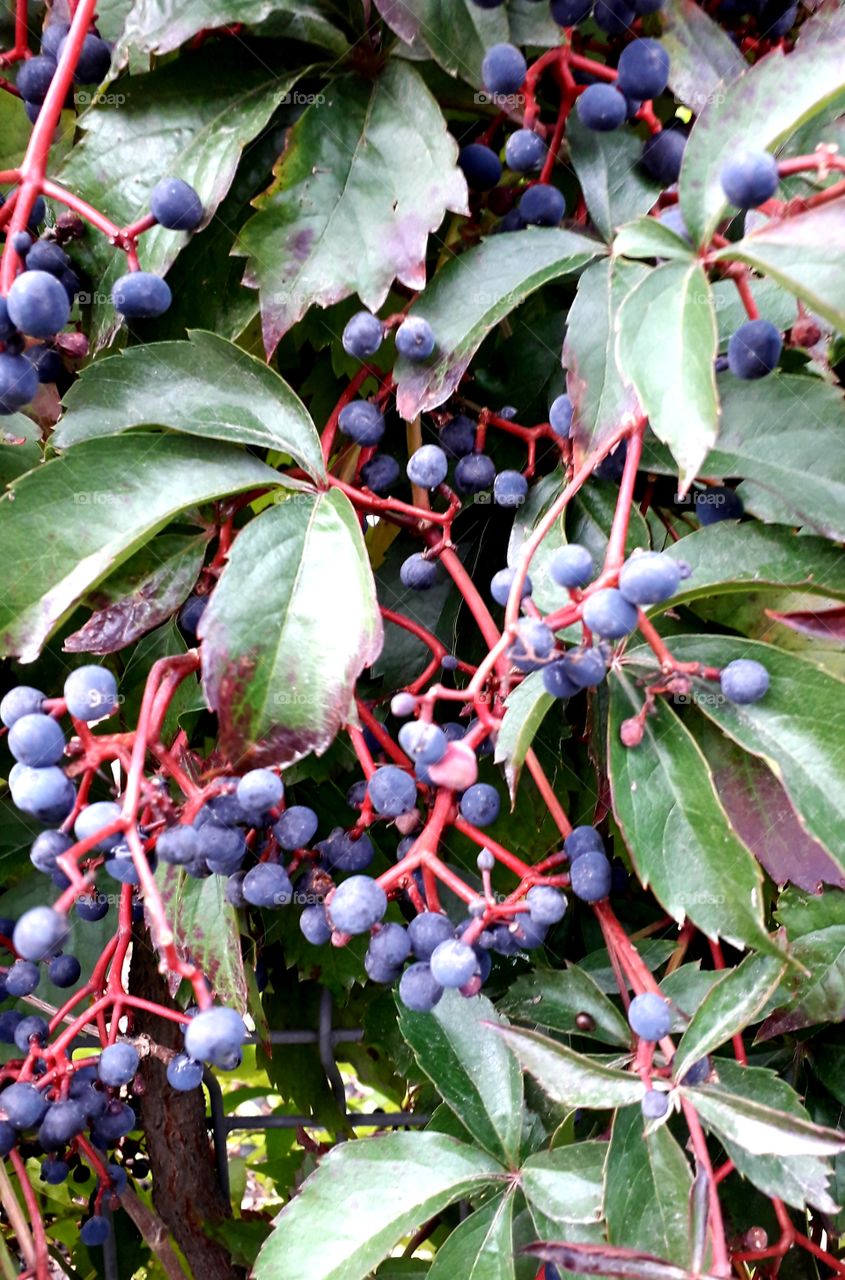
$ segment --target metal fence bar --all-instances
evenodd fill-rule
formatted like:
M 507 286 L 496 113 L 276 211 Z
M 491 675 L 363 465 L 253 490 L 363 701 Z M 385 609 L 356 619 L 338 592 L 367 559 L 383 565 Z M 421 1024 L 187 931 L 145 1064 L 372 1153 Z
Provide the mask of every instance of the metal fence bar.
M 348 1110 L 343 1079 L 338 1068 L 334 1051 L 338 1044 L 361 1042 L 364 1036 L 363 1028 L 337 1029 L 332 1028 L 332 1001 L 330 992 L 325 988 L 321 993 L 317 1030 L 292 1030 L 270 1031 L 266 1037 L 249 1037 L 247 1044 L 266 1042 L 276 1045 L 300 1045 L 313 1044 L 317 1046 L 320 1062 L 347 1126 L 352 1129 L 417 1127 L 425 1125 L 430 1117 L 424 1113 L 406 1111 L 357 1113 Z M 326 1129 L 325 1122 L 312 1115 L 230 1116 L 225 1115 L 223 1094 L 219 1083 L 213 1073 L 205 1070 L 204 1081 L 209 1094 L 210 1108 L 209 1125 L 211 1129 L 219 1182 L 225 1197 L 230 1198 L 227 1138 L 230 1133 L 307 1128 Z
M 311 1115 L 276 1116 L 229 1116 L 224 1118 L 224 1127 L 227 1132 L 240 1131 L 260 1131 L 272 1129 L 325 1128 L 325 1123 Z M 366 1113 L 346 1113 L 346 1118 L 351 1128 L 387 1127 L 396 1128 L 425 1125 L 430 1118 L 427 1114 L 407 1111 L 395 1112 L 377 1111 Z

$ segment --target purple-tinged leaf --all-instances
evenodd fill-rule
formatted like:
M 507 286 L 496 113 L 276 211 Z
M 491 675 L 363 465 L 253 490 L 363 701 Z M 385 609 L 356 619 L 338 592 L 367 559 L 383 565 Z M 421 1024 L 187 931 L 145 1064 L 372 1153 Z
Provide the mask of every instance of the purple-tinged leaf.
M 427 238 L 441 223 L 447 211 L 466 211 L 467 185 L 457 163 L 458 150 L 439 107 L 414 66 L 394 59 L 373 82 L 351 74 L 334 80 L 291 129 L 271 187 L 257 201 L 257 211 L 240 233 L 236 253 L 249 259 L 243 283 L 259 290 L 265 350 L 271 355 L 281 337 L 315 304 L 325 308 L 357 292 L 365 306 L 376 311 L 384 302 L 395 278 L 415 291 L 425 287 Z
M 264 511 L 239 533 L 200 626 L 203 679 L 209 704 L 220 716 L 220 746 L 230 760 L 266 761 L 286 765 L 312 752 L 321 754 L 353 712 L 354 686 L 361 671 L 379 655 L 383 635 L 373 579 L 357 517 L 346 496 L 336 489 L 318 493 L 300 492 Z

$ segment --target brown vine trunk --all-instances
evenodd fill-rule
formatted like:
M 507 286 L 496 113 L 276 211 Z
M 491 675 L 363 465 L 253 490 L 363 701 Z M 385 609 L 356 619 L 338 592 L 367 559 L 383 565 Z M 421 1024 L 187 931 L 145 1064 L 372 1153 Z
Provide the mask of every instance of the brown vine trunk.
M 164 1065 L 152 1056 L 142 1058 L 140 1073 L 143 1091 L 140 1095 L 140 1114 L 152 1176 L 154 1206 L 186 1258 L 191 1276 L 209 1280 L 243 1280 L 245 1270 L 234 1264 L 227 1249 L 206 1234 L 206 1226 L 232 1217 L 231 1206 L 220 1189 L 207 1127 L 204 1091 L 177 1092 L 167 1084 Z M 137 926 L 132 952 L 129 987 L 132 993 L 169 1007 L 173 1006 L 144 926 Z M 137 1010 L 134 1021 L 136 1033 L 146 1033 L 158 1043 L 172 1049 L 182 1048 L 182 1032 L 176 1023 Z

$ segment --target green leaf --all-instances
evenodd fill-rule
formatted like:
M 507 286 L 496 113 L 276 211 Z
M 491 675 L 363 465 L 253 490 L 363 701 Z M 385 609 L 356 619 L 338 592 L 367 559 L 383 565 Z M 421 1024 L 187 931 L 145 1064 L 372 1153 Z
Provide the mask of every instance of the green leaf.
M 535 1031 L 497 1026 L 496 1033 L 502 1036 L 519 1061 L 523 1069 L 533 1076 L 542 1089 L 553 1101 L 569 1107 L 596 1109 L 626 1106 L 640 1101 L 645 1090 L 641 1080 L 636 1075 L 606 1066 Z
M 672 1062 L 673 1077 L 680 1080 L 692 1064 L 710 1053 L 755 1021 L 757 1016 L 777 989 L 787 964 L 771 956 L 751 954 L 735 968 L 728 970 L 713 986 L 697 1010 L 681 1039 Z
M 651 179 L 638 164 L 643 144 L 634 133 L 624 130 L 603 133 L 587 129 L 573 112 L 569 117 L 566 131 L 571 163 L 579 180 L 591 219 L 604 238 L 611 241 L 618 226 L 651 209 L 660 191 L 660 184 Z
M 288 384 L 272 369 L 231 342 L 205 331 L 192 331 L 189 341 L 175 341 L 136 346 L 88 365 L 65 397 L 66 411 L 51 439 L 61 449 L 95 437 L 110 436 L 140 425 L 153 424 L 207 438 L 283 451 L 316 480 L 325 475 L 319 437 L 307 410 Z
M 521 1022 L 529 1022 L 563 1034 L 585 1036 L 628 1049 L 631 1045 L 631 1032 L 625 1019 L 588 973 L 572 962 L 567 962 L 566 970 L 537 970 L 519 977 L 510 987 L 498 1007 L 511 1018 Z M 578 1015 L 587 1013 L 595 1025 L 588 1031 L 579 1028 L 576 1021 Z
M 543 720 L 555 699 L 544 690 L 541 672 L 533 672 L 512 691 L 506 699 L 501 727 L 496 741 L 495 758 L 496 763 L 503 763 L 512 799 L 515 795 L 515 790 L 526 755 Z
M 230 494 L 279 485 L 284 479 L 256 458 L 218 443 L 142 433 L 86 443 L 20 478 L 0 504 L 0 556 L 7 572 L 0 608 L 0 652 L 33 662 L 48 635 L 68 616 L 77 602 L 181 510 Z
M 709 1084 L 694 1088 L 682 1086 L 682 1092 L 693 1104 L 703 1120 L 712 1131 L 733 1141 L 753 1155 L 776 1155 L 780 1158 L 832 1155 L 845 1150 L 845 1135 L 838 1131 L 821 1127 L 799 1117 L 771 1107 L 753 1098 L 741 1098 L 717 1084 Z
M 585 546 L 590 551 L 597 566 L 603 563 L 618 497 L 618 487 L 609 482 L 591 481 L 586 484 L 575 497 L 567 512 L 566 523 L 567 540 Z M 637 548 L 648 548 L 650 544 L 648 527 L 637 506 L 632 504 L 630 512 L 625 546 L 626 556 Z
M 725 85 L 747 70 L 747 63 L 727 32 L 694 0 L 668 0 L 662 9 L 663 31 L 661 42 L 670 56 L 669 82 L 674 95 L 698 114 L 710 101 L 717 101 L 724 92 Z
M 839 199 L 789 218 L 771 219 L 736 243 L 720 251 L 717 256 L 721 259 L 741 261 L 774 280 L 781 286 L 804 301 L 810 310 L 824 317 L 841 332 L 845 331 L 845 308 L 842 303 L 845 292 L 845 201 Z
M 698 118 L 687 143 L 680 178 L 680 200 L 686 224 L 695 242 L 703 244 L 709 240 L 727 203 L 719 178 L 724 162 L 740 148 L 770 151 L 807 120 L 820 113 L 840 91 L 845 80 L 845 39 L 834 38 L 819 44 L 801 44 L 787 56 L 777 48 L 726 86 L 708 102 Z
M 580 457 L 606 443 L 617 429 L 623 417 L 636 410 L 637 402 L 631 386 L 625 384 L 617 363 L 615 323 L 623 301 L 647 273 L 644 267 L 615 259 L 609 259 L 594 264 L 585 271 L 579 280 L 575 299 L 570 309 L 563 352 L 563 362 L 567 370 L 567 391 L 573 403 L 572 434 Z
M 768 1018 L 759 1034 L 759 1039 L 768 1039 L 774 1035 L 793 1032 L 817 1023 L 840 1022 L 845 1014 L 845 894 L 832 890 L 816 896 L 790 888 L 780 897 L 776 914 L 781 923 L 786 926 L 791 954 L 807 972 L 790 971 L 784 982 L 787 997 L 782 1008 Z
M 160 178 L 176 173 L 198 191 L 208 220 L 230 187 L 244 147 L 262 130 L 299 73 L 281 79 L 274 70 L 242 64 L 226 43 L 182 57 L 142 78 L 123 78 L 120 92 L 89 108 L 78 120 L 83 133 L 57 176 L 69 188 L 123 226 L 147 212 L 150 191 Z M 126 270 L 126 254 L 113 249 L 101 234 L 89 236 L 80 252 L 86 271 L 99 282 L 93 302 L 94 338 L 102 346 L 121 324 L 110 302 L 111 283 Z M 140 255 L 143 269 L 162 275 L 172 263 L 188 237 L 157 226 L 142 236 Z
M 353 710 L 355 680 L 380 651 L 382 632 L 372 575 L 356 514 L 345 495 L 336 489 L 316 494 L 301 492 L 261 513 L 239 533 L 201 623 L 203 680 L 209 702 L 220 718 L 220 748 L 234 761 L 248 752 L 256 758 L 286 765 L 311 752 L 322 754 Z
M 645 216 L 636 219 L 619 228 L 612 245 L 614 256 L 632 259 L 676 259 L 689 263 L 693 257 L 692 246 L 673 230 L 655 217 Z
M 273 10 L 268 17 L 254 28 L 254 35 L 263 38 L 292 40 L 316 45 L 329 51 L 337 57 L 344 57 L 349 51 L 349 41 L 333 20 L 339 16 L 332 0 L 274 0 Z
M 166 620 L 185 600 L 199 575 L 210 535 L 190 535 L 164 534 L 150 541 L 103 582 L 86 602 L 95 610 L 82 628 L 65 638 L 63 647 L 66 652 L 111 653 L 124 648 Z
M 300 0 L 206 0 L 200 5 L 188 8 L 172 0 L 144 0 L 131 8 L 113 54 L 113 67 L 121 67 L 130 59 L 134 70 L 149 63 L 153 54 L 160 55 L 175 50 L 200 32 L 238 23 L 253 25 L 261 23 L 272 15 L 279 21 L 287 19 L 291 26 L 284 32 L 293 38 L 329 41 L 326 47 L 342 52 L 346 43 L 342 35 L 321 11 L 321 3 L 304 3 Z
M 608 1150 L 607 1142 L 585 1141 L 536 1154 L 527 1160 L 520 1171 L 520 1184 L 530 1209 L 535 1209 L 545 1217 L 561 1224 L 565 1235 L 565 1224 L 600 1222 L 603 1214 L 604 1180 Z
M 689 1226 L 689 1205 L 692 1175 L 687 1159 L 665 1124 L 648 1134 L 644 1133 L 644 1121 L 638 1108 L 619 1110 L 614 1118 L 607 1164 L 605 1210 L 610 1244 L 644 1251 L 682 1266 L 691 1266 L 692 1244 Z
M 717 346 L 717 328 L 710 284 L 700 263 L 669 262 L 651 271 L 626 298 L 618 314 L 617 358 L 624 377 L 632 383 L 655 434 L 668 445 L 680 468 L 682 480 L 687 483 L 698 471 L 717 434 L 719 412 L 714 369 Z
M 428 1273 L 428 1280 L 452 1280 L 459 1276 L 463 1280 L 514 1280 L 513 1212 L 514 1196 L 512 1191 L 496 1198 L 464 1219 L 437 1251 L 434 1261 Z
M 592 951 L 581 959 L 580 966 L 605 994 L 618 995 L 618 985 L 615 972 L 606 949 L 603 947 L 598 950 Z M 633 944 L 643 963 L 650 972 L 654 973 L 666 963 L 676 949 L 675 945 L 670 939 L 649 937 L 636 940 Z
M 376 7 L 392 30 L 413 49 L 428 53 L 444 70 L 477 86 L 481 85 L 481 63 L 487 48 L 491 45 L 510 41 L 508 18 L 504 7 L 484 10 L 471 0 L 376 0 Z
M 797 308 L 796 299 L 772 280 L 750 276 L 747 282 L 761 318 L 765 319 L 781 330 L 790 329 L 796 318 Z M 712 287 L 718 325 L 720 350 L 726 351 L 730 337 L 740 325 L 746 322 L 748 317 L 734 282 L 730 280 L 717 280 Z
M 788 1148 L 797 1141 L 788 1134 L 789 1125 L 797 1126 L 803 1136 L 797 1138 L 799 1146 L 808 1141 L 803 1126 L 810 1126 L 807 1112 L 793 1088 L 771 1070 L 755 1067 L 744 1067 L 728 1059 L 720 1059 L 718 1064 L 719 1084 L 684 1090 L 697 1109 L 704 1125 L 719 1138 L 738 1171 L 767 1195 L 775 1196 L 800 1209 L 809 1203 L 827 1214 L 837 1209 L 826 1187 L 832 1171 L 827 1158 L 811 1153 L 793 1154 Z M 761 1146 L 773 1148 L 770 1154 L 751 1154 L 746 1141 L 755 1131 L 761 1116 L 755 1111 L 753 1129 L 746 1129 L 746 1104 L 764 1109 L 768 1113 L 764 1125 L 773 1114 L 778 1119 L 772 1132 L 764 1129 Z M 701 1108 L 701 1094 L 719 1094 L 715 1105 L 712 1098 Z M 830 1139 L 831 1130 L 820 1130 Z M 832 1134 L 841 1141 L 842 1134 Z
M 357 292 L 365 306 L 376 311 L 384 302 L 395 278 L 415 291 L 425 285 L 425 258 L 428 235 L 440 225 L 448 208 L 461 213 L 466 207 L 466 182 L 456 163 L 457 149 L 438 106 L 415 68 L 400 60 L 392 60 L 374 82 L 349 74 L 329 84 L 323 99 L 310 106 L 291 130 L 271 188 L 257 201 L 257 211 L 239 234 L 237 252 L 248 259 L 244 283 L 259 289 L 265 349 L 271 354 L 283 334 L 315 303 L 325 308 Z
M 567 230 L 533 228 L 518 236 L 501 235 L 492 237 L 448 262 L 435 276 L 410 312 L 429 321 L 437 338 L 437 348 L 431 360 L 422 365 L 399 359 L 393 372 L 397 383 L 397 405 L 402 416 L 411 421 L 421 412 L 436 408 L 451 396 L 485 337 L 529 295 L 550 281 L 576 274 L 603 251 L 601 244 Z
M 716 525 L 703 527 L 668 547 L 665 554 L 689 565 L 692 573 L 680 585 L 678 592 L 672 597 L 671 606 L 718 594 L 746 594 L 767 586 L 812 592 L 839 599 L 845 598 L 845 564 L 839 549 L 826 540 L 809 536 L 798 536 L 791 530 L 778 526 L 767 526 L 757 522 L 722 522 Z
M 673 639 L 672 648 L 680 660 L 693 659 L 720 668 L 739 657 L 757 659 L 769 670 L 771 682 L 768 693 L 758 703 L 739 705 L 726 701 L 711 682 L 695 681 L 697 707 L 743 748 L 764 759 L 783 785 L 803 826 L 829 851 L 841 868 L 845 869 L 845 759 L 840 748 L 845 727 L 845 683 L 794 654 L 746 639 L 711 636 L 684 636 Z
M 793 512 L 793 522 L 830 538 L 845 538 L 845 414 L 841 390 L 818 379 L 773 373 L 762 380 L 745 381 L 726 375 L 719 379 L 722 416 L 718 443 L 708 456 L 702 471 L 706 475 L 747 477 L 776 498 Z
M 363 1280 L 403 1237 L 455 1201 L 473 1196 L 492 1186 L 504 1175 L 500 1166 L 484 1153 L 437 1133 L 398 1133 L 346 1143 L 332 1149 L 275 1220 L 275 1229 L 259 1255 L 255 1269 L 255 1280 L 315 1280 Z
M 157 873 L 158 885 L 180 958 L 197 965 L 209 980 L 218 1000 L 243 1012 L 247 1009 L 247 985 L 240 939 L 240 923 L 237 910 L 225 899 L 225 878 L 216 875 L 198 880 L 187 875 L 183 868 L 164 864 Z
M 523 1123 L 523 1092 L 522 1079 L 517 1063 L 489 1024 L 497 1020 L 496 1010 L 484 996 L 468 1001 L 453 991 L 447 991 L 430 1014 L 417 1014 L 400 1005 L 400 1030 L 413 1050 L 419 1065 L 432 1081 L 441 1096 L 481 1146 L 494 1157 L 514 1168 L 518 1159 Z
M 630 677 L 620 671 L 611 675 L 611 699 L 608 731 L 610 772 L 614 811 L 642 884 L 649 886 L 668 913 L 680 923 L 687 917 L 710 938 L 720 937 L 771 952 L 775 949 L 765 930 L 763 916 L 762 875 L 751 853 L 735 834 L 715 790 L 707 762 L 690 733 L 663 699 L 657 699 L 654 714 L 645 718 L 643 743 L 635 748 L 623 747 L 620 737 L 621 722 L 640 711 L 642 696 Z

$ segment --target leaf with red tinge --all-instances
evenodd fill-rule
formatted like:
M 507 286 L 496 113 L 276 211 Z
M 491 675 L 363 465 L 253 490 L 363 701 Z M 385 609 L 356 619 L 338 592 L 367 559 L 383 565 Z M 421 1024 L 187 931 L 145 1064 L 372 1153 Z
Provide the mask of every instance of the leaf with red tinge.
M 164 864 L 156 875 L 168 919 L 172 925 L 177 952 L 183 961 L 195 964 L 206 976 L 219 1001 L 244 1013 L 247 1007 L 247 985 L 240 942 L 240 931 L 237 911 L 225 898 L 223 877 L 213 876 L 199 880 L 189 877 L 181 867 Z M 176 993 L 181 981 L 180 975 L 170 974 L 171 995 Z
M 714 1280 L 708 1276 L 694 1273 L 648 1254 L 608 1245 L 586 1245 L 563 1242 L 548 1242 L 529 1245 L 524 1252 L 553 1264 L 561 1270 L 622 1280 Z
M 425 258 L 429 234 L 441 224 L 447 210 L 466 212 L 467 184 L 457 164 L 457 147 L 438 105 L 415 68 L 402 60 L 392 60 L 374 82 L 351 74 L 335 80 L 291 129 L 271 187 L 257 200 L 257 211 L 241 231 L 235 252 L 248 258 L 244 284 L 259 289 L 265 349 L 270 355 L 285 332 L 315 303 L 325 308 L 357 292 L 365 306 L 376 311 L 384 302 L 395 278 L 416 291 L 426 284 Z
M 4 589 L 0 603 L 0 653 L 32 662 L 47 639 L 85 595 L 183 510 L 232 494 L 258 489 L 272 490 L 288 483 L 285 477 L 246 452 L 215 442 L 158 433 L 137 432 L 84 443 L 19 478 L 0 503 L 0 562 L 4 567 Z
M 567 390 L 573 405 L 572 435 L 579 458 L 605 444 L 617 430 L 622 417 L 638 410 L 638 400 L 632 387 L 624 382 L 616 360 L 616 317 L 624 299 L 647 274 L 647 267 L 616 258 L 591 265 L 581 276 L 575 298 L 569 313 L 562 360 L 567 370 Z
M 842 886 L 844 882 L 841 870 L 822 845 L 804 829 L 781 783 L 764 761 L 740 748 L 709 722 L 701 721 L 696 727 L 695 736 L 708 761 L 719 796 L 734 828 L 776 884 L 792 883 L 812 893 L 819 892 L 823 884 Z
M 564 229 L 532 228 L 518 235 L 495 235 L 456 257 L 440 270 L 410 312 L 429 321 L 438 342 L 433 357 L 423 365 L 399 358 L 393 371 L 397 385 L 397 407 L 405 420 L 413 420 L 419 413 L 439 406 L 453 393 L 482 342 L 526 297 L 550 281 L 577 274 L 594 258 L 606 253 L 603 244 Z
M 797 632 L 819 639 L 833 641 L 845 644 L 845 607 L 835 607 L 827 610 L 817 611 L 801 611 L 782 613 L 772 610 L 766 610 L 767 616 Z
M 210 706 L 219 714 L 220 748 L 228 758 L 289 764 L 312 752 L 323 753 L 352 712 L 355 680 L 381 651 L 382 629 L 372 574 L 357 517 L 346 495 L 335 489 L 319 493 L 300 492 L 264 511 L 239 533 L 200 625 L 203 679 Z
M 210 533 L 192 536 L 164 535 L 154 539 L 105 581 L 88 601 L 95 609 L 83 627 L 65 639 L 63 647 L 66 652 L 111 653 L 126 647 L 166 620 L 184 601 L 198 577 Z
M 473 0 L 376 0 L 376 6 L 387 24 L 401 39 L 424 55 L 428 53 L 445 71 L 477 86 L 481 85 L 481 63 L 487 48 L 492 45 L 509 41 L 511 37 L 505 6 L 483 9 Z
M 721 250 L 718 255 L 720 260 L 741 261 L 774 280 L 785 289 L 801 298 L 813 312 L 825 318 L 841 332 L 845 329 L 845 308 L 842 303 L 845 292 L 845 200 L 839 199 L 793 217 L 766 221 L 739 241 Z

